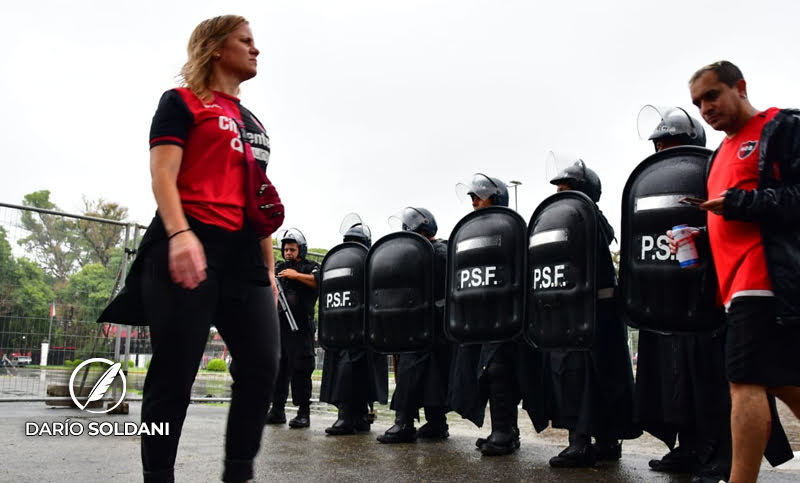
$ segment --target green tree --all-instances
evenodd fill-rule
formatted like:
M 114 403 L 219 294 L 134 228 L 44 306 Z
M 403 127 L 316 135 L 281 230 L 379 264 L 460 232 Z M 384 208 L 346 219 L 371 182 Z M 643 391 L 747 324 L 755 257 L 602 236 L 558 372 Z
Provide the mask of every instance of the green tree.
M 9 311 L 13 303 L 11 295 L 15 284 L 14 280 L 16 269 L 16 265 L 12 254 L 10 242 L 8 242 L 6 232 L 4 228 L 0 227 L 0 316 L 6 315 Z
M 76 247 L 78 240 L 74 222 L 65 217 L 29 211 L 22 211 L 21 220 L 23 226 L 30 234 L 18 241 L 44 269 L 46 273 L 55 278 L 57 282 L 65 283 L 69 276 L 77 268 L 80 254 Z M 33 207 L 51 210 L 57 210 L 57 206 L 49 200 L 50 192 L 46 190 L 40 190 L 24 196 L 23 205 Z
M 75 320 L 96 320 L 100 313 L 109 301 L 110 295 L 114 285 L 114 279 L 108 268 L 98 263 L 93 263 L 84 266 L 80 271 L 70 277 L 66 286 L 60 293 L 59 299 L 70 302 L 63 304 L 65 309 Z
M 11 278 L 11 288 L 9 296 L 7 312 L 0 319 L 0 347 L 9 348 L 16 350 L 30 349 L 34 343 L 35 326 L 32 322 L 32 318 L 44 319 L 48 316 L 50 306 L 54 298 L 51 281 L 37 264 L 29 260 L 23 258 L 15 261 L 14 272 Z
M 81 264 L 97 263 L 108 267 L 112 250 L 121 243 L 124 227 L 120 225 L 82 220 L 77 220 L 76 227 L 81 239 L 80 248 L 82 252 L 81 257 Z M 128 212 L 127 208 L 116 203 L 106 201 L 101 198 L 93 201 L 84 198 L 83 215 L 110 220 L 121 221 L 127 218 Z
M 15 313 L 24 314 L 28 317 L 39 317 L 44 318 L 48 316 L 51 304 L 54 299 L 54 293 L 44 271 L 35 263 L 24 258 L 16 260 L 15 280 L 17 284 L 12 293 L 12 301 L 16 308 Z
M 63 285 L 72 274 L 89 264 L 98 263 L 104 266 L 109 266 L 112 251 L 120 242 L 124 227 L 119 225 L 76 219 L 24 210 L 21 216 L 22 225 L 30 234 L 18 241 L 44 269 L 47 273 L 55 278 L 58 285 Z M 91 200 L 84 198 L 83 215 L 112 220 L 121 221 L 127 217 L 128 209 L 118 204 L 101 199 Z M 58 207 L 50 200 L 50 191 L 42 190 L 25 195 L 23 205 L 38 208 L 59 211 Z

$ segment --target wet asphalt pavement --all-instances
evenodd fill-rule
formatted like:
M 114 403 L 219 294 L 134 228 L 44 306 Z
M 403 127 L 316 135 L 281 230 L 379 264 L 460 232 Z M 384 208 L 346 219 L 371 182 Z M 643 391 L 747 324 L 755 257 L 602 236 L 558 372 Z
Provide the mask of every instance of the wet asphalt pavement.
M 336 437 L 326 436 L 323 429 L 335 421 L 335 414 L 321 407 L 312 413 L 312 426 L 308 429 L 289 429 L 286 425 L 266 426 L 256 465 L 256 481 L 404 482 L 409 481 L 544 481 L 683 482 L 689 479 L 686 475 L 670 476 L 648 470 L 648 460 L 665 452 L 663 444 L 648 436 L 624 443 L 622 460 L 614 463 L 603 463 L 592 469 L 550 469 L 547 460 L 559 452 L 566 439 L 565 431 L 548 429 L 542 434 L 535 434 L 523 411 L 521 416 L 522 444 L 520 451 L 505 457 L 483 457 L 474 447 L 474 440 L 488 432 L 450 414 L 450 437 L 447 441 L 397 445 L 380 445 L 374 438 L 391 425 L 391 413 L 384 408 L 370 433 Z M 139 438 L 135 436 L 25 436 L 25 422 L 77 421 L 88 427 L 89 422 L 138 421 L 140 403 L 130 402 L 131 414 L 126 416 L 88 415 L 75 409 L 49 408 L 42 403 L 0 403 L 0 432 L 3 441 L 0 459 L 0 481 L 33 482 L 84 481 L 140 481 Z M 219 481 L 222 466 L 224 425 L 228 406 L 192 404 L 183 433 L 176 468 L 176 481 L 193 482 Z M 763 464 L 760 482 L 800 482 L 800 465 L 792 461 L 793 470 L 774 470 Z

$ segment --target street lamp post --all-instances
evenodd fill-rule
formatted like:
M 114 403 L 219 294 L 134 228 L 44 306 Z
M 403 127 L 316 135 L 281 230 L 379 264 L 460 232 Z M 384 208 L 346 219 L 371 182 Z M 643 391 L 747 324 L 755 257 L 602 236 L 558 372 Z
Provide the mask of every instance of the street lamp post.
M 515 207 L 515 211 L 518 211 L 517 192 L 517 187 L 522 184 L 522 182 L 515 180 L 510 180 L 507 186 L 509 187 L 513 187 L 514 191 Z

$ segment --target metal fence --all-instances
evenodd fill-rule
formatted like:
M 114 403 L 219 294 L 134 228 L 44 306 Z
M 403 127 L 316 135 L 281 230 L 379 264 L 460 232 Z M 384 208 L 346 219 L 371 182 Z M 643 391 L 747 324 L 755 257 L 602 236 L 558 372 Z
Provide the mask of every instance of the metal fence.
M 99 357 L 116 360 L 131 360 L 143 367 L 151 350 L 147 331 L 96 323 L 97 318 L 112 296 L 120 288 L 140 234 L 146 226 L 89 216 L 62 213 L 48 209 L 0 203 L 0 400 L 45 397 L 48 384 L 65 384 L 76 360 Z M 33 371 L 30 366 L 40 366 Z
M 135 223 L 59 212 L 48 209 L 0 203 L 0 400 L 47 399 L 47 385 L 66 385 L 74 365 L 91 357 L 99 357 L 122 362 L 127 367 L 144 369 L 129 371 L 134 395 L 152 354 L 148 327 L 131 327 L 95 322 L 111 298 L 122 288 L 127 270 L 135 255 L 139 239 L 146 227 Z M 226 373 L 200 377 L 192 393 L 199 397 L 230 395 L 230 376 Z M 227 348 L 212 327 L 201 367 L 211 359 L 228 357 Z M 309 258 L 321 261 L 325 254 L 309 252 Z M 317 367 L 323 363 L 320 350 Z

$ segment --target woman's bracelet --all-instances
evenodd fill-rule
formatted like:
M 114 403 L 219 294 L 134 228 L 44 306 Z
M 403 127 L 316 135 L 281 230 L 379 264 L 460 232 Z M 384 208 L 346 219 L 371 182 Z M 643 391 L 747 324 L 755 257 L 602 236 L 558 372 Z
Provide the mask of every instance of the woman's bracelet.
M 192 228 L 190 227 L 180 230 L 179 230 L 168 236 L 168 240 L 170 240 L 176 236 L 180 234 L 185 232 L 192 231 Z

